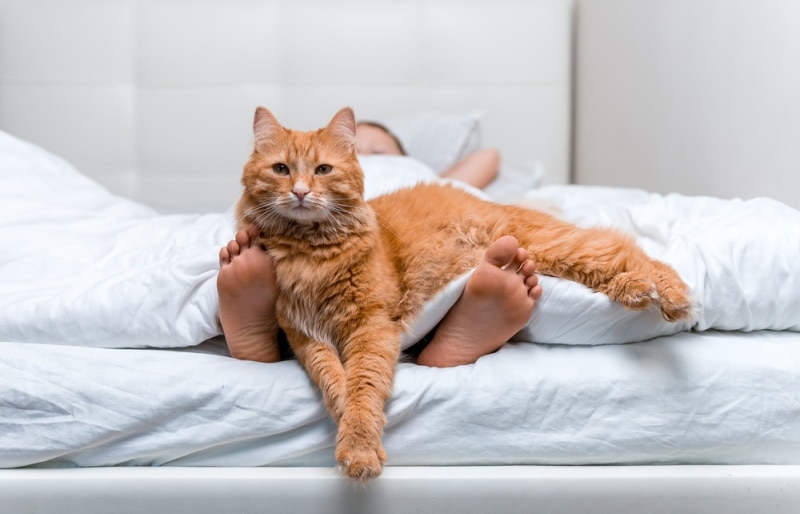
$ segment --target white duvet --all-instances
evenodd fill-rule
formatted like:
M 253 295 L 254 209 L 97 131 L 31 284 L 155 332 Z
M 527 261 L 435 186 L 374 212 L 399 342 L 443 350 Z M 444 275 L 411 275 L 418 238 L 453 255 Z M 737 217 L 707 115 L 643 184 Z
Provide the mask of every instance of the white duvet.
M 5 247 L 0 260 L 0 340 L 117 348 L 192 346 L 221 333 L 217 317 L 216 275 L 218 249 L 233 236 L 233 219 L 223 214 L 161 216 L 146 207 L 112 195 L 80 174 L 61 159 L 0 132 L 0 239 Z M 687 323 L 663 322 L 655 308 L 645 312 L 627 312 L 605 297 L 572 282 L 542 276 L 544 294 L 527 328 L 514 337 L 518 341 L 570 344 L 601 344 L 639 341 L 692 328 L 734 330 L 800 330 L 800 273 L 796 272 L 800 254 L 800 212 L 768 199 L 746 201 L 650 194 L 633 190 L 570 187 L 546 187 L 532 192 L 529 198 L 560 207 L 563 216 L 579 223 L 616 226 L 634 235 L 648 253 L 673 265 L 691 288 L 698 308 L 695 319 Z M 409 158 L 376 157 L 364 159 L 369 197 L 423 180 L 437 180 L 427 167 Z M 428 331 L 455 301 L 467 277 L 463 277 L 430 304 L 405 344 Z
M 800 213 L 770 199 L 744 201 L 651 194 L 636 190 L 549 186 L 529 193 L 527 201 L 547 204 L 575 223 L 613 225 L 633 234 L 648 253 L 673 265 L 691 287 L 698 308 L 690 323 L 666 324 L 655 310 L 633 313 L 575 283 L 542 276 L 543 294 L 527 327 L 513 339 L 518 342 L 469 366 L 446 370 L 400 364 L 386 432 L 390 464 L 454 464 L 704 462 L 800 462 L 800 326 Z M 215 285 L 218 249 L 232 237 L 233 221 L 225 214 L 162 216 L 145 207 L 110 194 L 58 158 L 0 131 L 0 435 L 0 466 L 156 464 L 209 465 L 332 465 L 333 428 L 304 372 L 292 361 L 269 365 L 229 359 L 220 340 L 200 344 L 220 334 Z M 364 159 L 370 196 L 421 180 L 435 180 L 426 167 L 407 159 Z M 460 294 L 464 276 L 431 302 L 406 342 L 433 326 Z

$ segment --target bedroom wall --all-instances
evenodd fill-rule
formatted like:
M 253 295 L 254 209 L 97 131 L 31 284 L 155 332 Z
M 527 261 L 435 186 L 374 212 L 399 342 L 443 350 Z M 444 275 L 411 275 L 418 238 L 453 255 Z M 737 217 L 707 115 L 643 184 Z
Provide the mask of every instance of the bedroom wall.
M 792 0 L 578 0 L 577 9 L 574 177 L 578 183 L 642 187 L 658 191 L 738 197 L 773 196 L 800 208 L 800 3 Z
M 241 190 L 237 179 L 250 148 L 252 116 L 256 105 L 268 105 L 283 123 L 306 131 L 324 125 L 341 105 L 353 105 L 359 117 L 377 119 L 399 114 L 436 110 L 457 113 L 478 110 L 486 112 L 482 123 L 485 146 L 497 146 L 509 160 L 541 160 L 547 182 L 566 182 L 569 174 L 570 73 L 572 0 L 500 0 L 496 2 L 441 0 L 322 1 L 318 0 L 195 0 L 0 0 L 0 129 L 33 141 L 62 156 L 113 190 L 170 211 L 227 209 Z

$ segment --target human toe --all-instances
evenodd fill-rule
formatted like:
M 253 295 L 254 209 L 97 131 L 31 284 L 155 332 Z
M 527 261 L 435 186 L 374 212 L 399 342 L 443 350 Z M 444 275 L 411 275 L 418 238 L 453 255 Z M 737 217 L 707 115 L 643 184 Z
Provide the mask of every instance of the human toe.
M 528 295 L 531 299 L 535 300 L 539 300 L 541 298 L 542 294 L 542 289 L 540 285 L 536 284 L 528 288 Z M 526 285 L 527 287 L 527 282 Z
M 516 257 L 519 246 L 518 241 L 513 236 L 507 235 L 499 238 L 492 243 L 487 249 L 484 255 L 484 260 L 495 267 L 504 268 L 512 264 Z
M 241 253 L 241 247 L 239 243 L 235 240 L 231 240 L 227 245 L 227 250 L 230 260 L 237 256 Z
M 235 235 L 235 240 L 242 249 L 250 247 L 254 237 L 251 233 L 250 227 L 244 229 L 238 230 Z
M 536 268 L 536 264 L 530 260 L 526 260 L 520 264 L 517 269 L 517 273 L 521 275 L 527 279 L 528 277 L 535 276 Z
M 220 267 L 221 267 L 230 263 L 231 261 L 231 257 L 227 247 L 228 246 L 224 246 L 220 249 L 219 254 L 219 263 Z

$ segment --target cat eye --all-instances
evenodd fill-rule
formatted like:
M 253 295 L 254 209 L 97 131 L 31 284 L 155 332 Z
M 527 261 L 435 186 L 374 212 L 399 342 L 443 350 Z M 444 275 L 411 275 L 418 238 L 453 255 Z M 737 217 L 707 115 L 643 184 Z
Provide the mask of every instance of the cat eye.
M 275 174 L 285 176 L 285 175 L 289 175 L 289 169 L 285 164 L 281 163 L 277 163 L 272 166 L 272 169 Z
M 332 165 L 322 164 L 324 165 L 320 165 L 316 168 L 315 173 L 319 175 L 326 175 L 330 173 L 333 169 Z

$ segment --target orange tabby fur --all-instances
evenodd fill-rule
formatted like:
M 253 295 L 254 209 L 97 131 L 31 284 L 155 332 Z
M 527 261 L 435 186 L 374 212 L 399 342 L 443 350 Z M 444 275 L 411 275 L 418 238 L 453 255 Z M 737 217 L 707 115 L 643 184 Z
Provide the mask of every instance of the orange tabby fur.
M 338 427 L 336 459 L 347 476 L 363 480 L 378 476 L 386 459 L 381 441 L 385 421 L 384 406 L 391 393 L 402 331 L 426 302 L 447 283 L 476 265 L 487 247 L 500 236 L 511 233 L 527 249 L 540 272 L 581 282 L 631 309 L 644 309 L 656 302 L 666 320 L 678 320 L 688 315 L 692 307 L 687 288 L 672 268 L 645 255 L 632 239 L 610 229 L 582 229 L 535 210 L 483 201 L 459 189 L 444 185 L 420 185 L 364 202 L 363 174 L 355 152 L 355 117 L 349 108 L 341 109 L 326 127 L 309 133 L 284 129 L 267 109 L 259 107 L 254 122 L 255 148 L 243 172 L 244 192 L 236 208 L 241 228 L 255 222 L 261 229 L 261 239 L 274 260 L 278 282 L 277 317 L 297 357 L 321 391 L 326 406 Z

